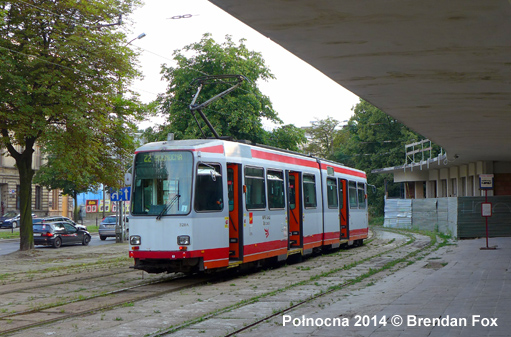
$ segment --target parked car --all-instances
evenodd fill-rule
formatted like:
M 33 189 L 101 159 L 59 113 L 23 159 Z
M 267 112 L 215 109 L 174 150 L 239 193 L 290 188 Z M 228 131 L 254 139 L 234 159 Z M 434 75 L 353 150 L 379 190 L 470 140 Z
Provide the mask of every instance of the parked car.
M 107 237 L 116 237 L 115 228 L 116 228 L 117 216 L 115 215 L 111 215 L 106 217 L 101 221 L 101 222 L 99 226 L 98 232 L 101 240 L 106 240 Z
M 54 248 L 58 248 L 63 245 L 80 244 L 87 246 L 91 240 L 91 236 L 89 232 L 81 228 L 78 228 L 66 221 L 57 221 L 57 222 L 33 224 L 33 231 L 34 245 L 38 245 L 53 246 Z
M 72 220 L 69 218 L 62 216 L 50 216 L 48 217 L 33 219 L 33 224 L 44 223 L 49 223 L 59 221 L 64 221 L 69 223 L 78 228 L 80 228 L 84 230 L 87 230 L 86 226 L 81 225 L 76 223 Z
M 3 215 L 0 219 L 0 228 L 16 228 L 19 226 L 20 222 L 20 215 L 18 212 L 14 211 L 9 211 Z M 33 212 L 32 214 L 32 218 L 37 218 L 37 217 Z

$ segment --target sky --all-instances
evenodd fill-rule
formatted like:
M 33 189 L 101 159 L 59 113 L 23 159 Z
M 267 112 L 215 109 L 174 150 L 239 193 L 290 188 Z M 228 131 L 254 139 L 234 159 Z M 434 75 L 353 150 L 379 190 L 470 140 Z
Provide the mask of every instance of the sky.
M 204 33 L 211 33 L 214 40 L 218 43 L 225 42 L 224 35 L 231 35 L 236 44 L 242 38 L 246 39 L 245 45 L 248 49 L 261 53 L 267 65 L 276 78 L 267 82 L 261 81 L 257 84 L 262 92 L 270 98 L 274 108 L 285 124 L 293 124 L 298 127 L 309 126 L 311 121 L 331 117 L 341 122 L 349 119 L 352 115 L 352 107 L 358 103 L 359 98 L 315 69 L 269 39 L 205 0 L 146 0 L 146 4 L 137 10 L 127 19 L 132 20 L 131 31 L 127 32 L 128 40 L 135 39 L 130 45 L 139 49 L 141 53 L 139 60 L 140 69 L 144 76 L 143 80 L 136 81 L 131 88 L 140 94 L 140 98 L 145 104 L 156 98 L 157 94 L 165 92 L 166 82 L 161 80 L 160 70 L 162 64 L 173 65 L 172 55 L 174 50 L 180 49 L 189 44 L 200 41 Z M 157 119 L 141 123 L 140 128 L 145 128 L 161 121 Z M 335 106 L 338 111 L 332 111 L 332 101 L 336 102 Z M 142 33 L 147 34 L 142 39 L 135 38 Z

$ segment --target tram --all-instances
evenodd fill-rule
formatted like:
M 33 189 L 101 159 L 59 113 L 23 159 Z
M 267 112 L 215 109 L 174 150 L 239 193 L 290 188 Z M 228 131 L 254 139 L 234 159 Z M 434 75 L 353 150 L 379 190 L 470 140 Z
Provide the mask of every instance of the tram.
M 326 160 L 269 147 L 219 139 L 198 139 L 194 140 L 173 140 L 145 144 L 136 150 L 133 167 L 129 238 L 130 247 L 129 256 L 134 259 L 134 268 L 151 273 L 172 272 L 198 272 L 261 263 L 268 260 L 283 261 L 292 256 L 306 256 L 318 250 L 336 248 L 343 244 L 360 245 L 368 236 L 367 183 L 365 172 Z

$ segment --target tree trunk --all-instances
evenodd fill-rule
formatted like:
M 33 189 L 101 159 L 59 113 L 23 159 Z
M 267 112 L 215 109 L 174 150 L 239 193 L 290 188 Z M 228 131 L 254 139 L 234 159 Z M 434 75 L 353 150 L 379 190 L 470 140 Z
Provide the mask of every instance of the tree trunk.
M 32 158 L 33 148 L 27 149 L 16 159 L 16 164 L 19 172 L 20 184 L 19 196 L 20 200 L 20 251 L 26 251 L 34 248 L 33 235 L 31 205 L 32 207 L 32 179 L 35 172 L 32 168 Z
M 73 213 L 73 220 L 76 222 L 78 222 L 79 218 L 79 209 L 77 201 L 77 194 L 79 194 L 75 191 L 73 191 L 74 208 Z

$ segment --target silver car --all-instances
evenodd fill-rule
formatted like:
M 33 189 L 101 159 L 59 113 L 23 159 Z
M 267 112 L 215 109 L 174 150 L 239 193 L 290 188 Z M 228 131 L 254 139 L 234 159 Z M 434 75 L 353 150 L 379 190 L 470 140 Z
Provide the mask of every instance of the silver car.
M 99 236 L 101 240 L 106 240 L 107 237 L 116 237 L 116 233 L 115 231 L 116 227 L 117 217 L 116 215 L 112 215 L 105 217 L 101 222 L 98 230 Z

